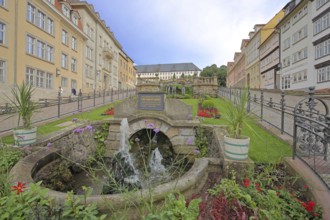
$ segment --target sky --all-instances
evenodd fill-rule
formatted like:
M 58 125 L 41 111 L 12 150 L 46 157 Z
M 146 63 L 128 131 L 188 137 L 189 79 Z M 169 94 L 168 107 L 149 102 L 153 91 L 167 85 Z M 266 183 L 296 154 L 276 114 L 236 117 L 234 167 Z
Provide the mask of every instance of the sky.
M 227 61 L 233 61 L 234 53 L 240 51 L 242 39 L 248 39 L 248 33 L 253 30 L 254 24 L 265 24 L 287 4 L 290 0 L 171 0 L 85 0 L 89 3 L 94 5 L 95 11 L 100 13 L 100 17 L 104 20 L 122 46 L 126 54 L 133 60 L 136 65 L 179 63 L 191 62 L 201 69 L 215 64 L 219 67 L 222 65 L 227 65 Z

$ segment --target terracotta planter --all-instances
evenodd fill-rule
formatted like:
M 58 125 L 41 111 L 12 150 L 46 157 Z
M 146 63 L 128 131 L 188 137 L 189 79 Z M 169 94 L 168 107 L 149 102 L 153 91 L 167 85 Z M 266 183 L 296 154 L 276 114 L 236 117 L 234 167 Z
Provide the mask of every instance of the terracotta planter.
M 224 145 L 225 157 L 232 160 L 247 160 L 248 158 L 248 153 L 250 138 L 248 137 L 242 138 L 244 139 L 239 139 L 231 138 L 227 136 L 224 136 Z
M 33 127 L 35 128 L 27 129 L 19 129 L 13 130 L 14 137 L 15 143 L 15 145 L 20 146 L 24 146 L 32 144 L 36 142 L 36 139 L 37 127 Z

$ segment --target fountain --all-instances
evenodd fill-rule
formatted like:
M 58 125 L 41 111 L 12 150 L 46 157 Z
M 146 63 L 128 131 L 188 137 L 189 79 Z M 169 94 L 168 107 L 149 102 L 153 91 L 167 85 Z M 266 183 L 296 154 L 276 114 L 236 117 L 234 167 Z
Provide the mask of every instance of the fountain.
M 110 118 L 106 121 L 92 122 L 93 127 L 100 127 L 109 122 L 110 126 L 105 147 L 105 156 L 111 156 L 111 159 L 104 159 L 108 166 L 107 170 L 98 173 L 102 182 L 110 183 L 108 170 L 118 170 L 117 174 L 112 174 L 113 179 L 117 179 L 125 187 L 133 190 L 128 193 L 120 193 L 116 191 L 107 193 L 104 189 L 107 184 L 103 183 L 94 188 L 92 195 L 85 199 L 87 204 L 95 203 L 101 211 L 113 210 L 118 211 L 129 206 L 137 207 L 143 205 L 143 201 L 150 201 L 157 202 L 162 200 L 170 193 L 174 191 L 189 195 L 198 192 L 206 181 L 209 164 L 221 164 L 213 160 L 202 158 L 194 158 L 193 150 L 196 146 L 187 143 L 187 140 L 194 137 L 193 128 L 199 124 L 196 120 L 191 119 L 191 108 L 175 100 L 165 100 L 164 111 L 159 114 L 136 110 L 136 102 L 132 99 L 122 103 L 122 109 L 116 109 L 116 112 L 125 115 L 124 117 Z M 37 144 L 42 148 L 23 159 L 15 165 L 10 174 L 12 183 L 19 181 L 28 184 L 36 181 L 35 176 L 60 158 L 63 151 L 73 144 L 73 130 L 64 130 Z M 49 196 L 53 197 L 57 203 L 64 203 L 66 198 L 66 191 L 60 191 L 47 187 Z M 172 172 L 179 169 L 173 165 L 181 166 L 186 163 L 188 157 L 191 167 L 184 173 L 176 172 L 181 175 L 173 175 Z M 146 121 L 154 123 L 159 129 L 158 133 L 146 126 Z M 82 174 L 79 181 L 88 183 L 86 174 Z M 54 147 L 48 148 L 44 147 L 48 142 L 52 142 Z M 117 168 L 108 169 L 115 163 Z M 120 161 L 123 163 L 117 163 L 113 161 Z M 172 106 L 171 109 L 165 106 Z M 126 189 L 120 192 L 127 192 Z M 107 174 L 105 179 L 103 174 Z M 80 155 L 84 155 L 83 151 Z

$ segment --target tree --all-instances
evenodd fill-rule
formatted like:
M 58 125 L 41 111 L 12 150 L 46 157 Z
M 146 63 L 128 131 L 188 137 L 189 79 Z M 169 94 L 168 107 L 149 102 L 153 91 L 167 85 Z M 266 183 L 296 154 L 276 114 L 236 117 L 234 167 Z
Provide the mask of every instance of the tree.
M 218 68 L 216 64 L 213 64 L 213 65 L 205 67 L 201 73 L 200 75 L 204 77 L 211 77 L 215 75 L 217 76 L 218 85 L 221 86 L 226 86 L 227 68 L 227 66 L 223 65 Z

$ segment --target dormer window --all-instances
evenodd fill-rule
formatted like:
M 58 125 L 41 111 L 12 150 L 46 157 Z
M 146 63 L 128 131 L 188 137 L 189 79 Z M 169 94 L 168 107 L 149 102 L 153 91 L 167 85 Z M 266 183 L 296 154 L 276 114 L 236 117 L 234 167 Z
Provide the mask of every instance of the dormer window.
M 70 18 L 70 10 L 66 5 L 62 4 L 62 12 L 66 17 Z
M 55 0 L 46 0 L 49 2 L 54 5 L 55 4 Z
M 72 21 L 77 27 L 78 25 L 78 18 L 74 15 L 72 15 Z

